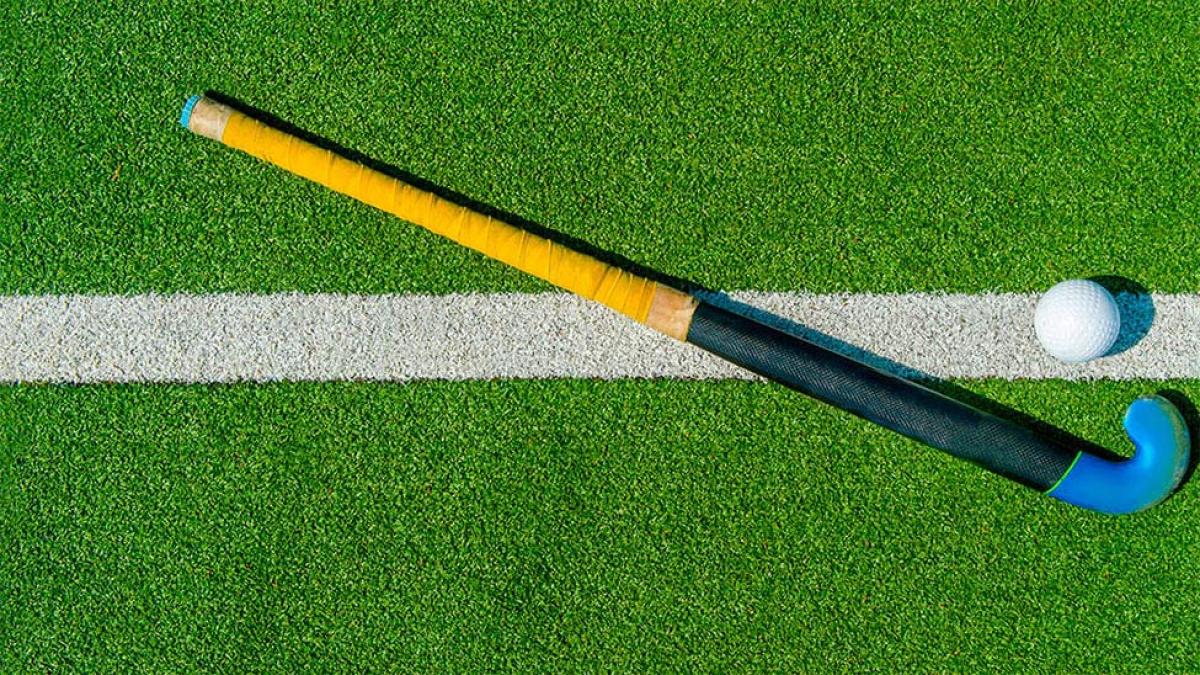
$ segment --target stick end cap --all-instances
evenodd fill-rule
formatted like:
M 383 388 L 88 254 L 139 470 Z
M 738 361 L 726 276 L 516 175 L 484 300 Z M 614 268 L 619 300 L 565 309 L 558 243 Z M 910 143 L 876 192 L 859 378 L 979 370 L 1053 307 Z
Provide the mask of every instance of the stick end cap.
M 187 100 L 182 109 L 179 119 L 180 126 L 186 129 L 189 128 L 189 124 L 193 110 L 202 97 L 201 95 L 192 95 Z

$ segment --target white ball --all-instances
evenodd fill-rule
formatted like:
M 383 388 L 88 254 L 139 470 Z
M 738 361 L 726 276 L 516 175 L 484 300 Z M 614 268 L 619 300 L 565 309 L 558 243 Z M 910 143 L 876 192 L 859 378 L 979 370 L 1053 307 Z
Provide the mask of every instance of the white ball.
M 1120 330 L 1120 314 L 1114 298 L 1104 287 L 1093 281 L 1077 279 L 1062 282 L 1054 286 L 1043 295 L 1037 304 L 1034 321 L 1037 338 L 1046 351 L 1060 360 L 1071 363 L 1080 363 L 1104 356 L 1114 346 Z

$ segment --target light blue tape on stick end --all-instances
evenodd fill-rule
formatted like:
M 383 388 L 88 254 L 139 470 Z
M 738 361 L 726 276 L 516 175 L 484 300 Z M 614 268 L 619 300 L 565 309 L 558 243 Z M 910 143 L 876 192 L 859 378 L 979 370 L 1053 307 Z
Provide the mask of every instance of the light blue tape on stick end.
M 199 95 L 194 95 L 189 97 L 183 108 L 179 119 L 179 123 L 182 127 L 187 128 L 194 107 L 202 97 Z

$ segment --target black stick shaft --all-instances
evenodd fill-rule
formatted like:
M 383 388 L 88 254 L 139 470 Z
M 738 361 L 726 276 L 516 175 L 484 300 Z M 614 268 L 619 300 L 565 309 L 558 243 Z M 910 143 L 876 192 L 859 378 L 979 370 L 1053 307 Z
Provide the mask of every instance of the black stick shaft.
M 994 472 L 1041 491 L 1050 490 L 1068 470 L 1078 453 L 1032 430 L 946 396 L 920 384 L 887 373 L 803 339 L 701 301 L 692 318 L 686 340 L 744 368 L 926 444 L 985 467 Z

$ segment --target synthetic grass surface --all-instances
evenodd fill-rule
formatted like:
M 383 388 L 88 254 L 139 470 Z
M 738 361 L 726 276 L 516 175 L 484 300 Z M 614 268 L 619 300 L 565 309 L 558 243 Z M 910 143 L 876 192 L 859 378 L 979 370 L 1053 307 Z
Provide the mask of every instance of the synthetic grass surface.
M 1114 519 L 1071 508 L 773 386 L 749 383 L 527 381 L 465 384 L 307 384 L 219 387 L 13 387 L 0 389 L 3 499 L 0 505 L 3 670 L 294 670 L 314 666 L 354 669 L 698 669 L 1067 670 L 1190 670 L 1196 668 L 1194 581 L 1200 574 L 1199 511 L 1194 488 L 1143 515 Z M 975 387 L 978 391 L 1054 420 L 1074 410 L 1072 430 L 1122 448 L 1117 411 L 1147 384 L 1088 387 L 1027 383 Z
M 660 270 L 710 287 L 868 291 L 1042 289 L 1065 277 L 1115 273 L 1161 292 L 1200 287 L 1196 149 L 1200 94 L 1200 15 L 1190 0 L 1164 3 L 1060 3 L 1030 7 L 954 2 L 846 7 L 844 3 L 781 3 L 776 7 L 712 7 L 709 3 L 613 4 L 584 9 L 561 3 L 431 3 L 423 7 L 340 15 L 318 6 L 236 8 L 224 3 L 13 6 L 0 11 L 0 81 L 4 114 L 0 129 L 0 292 L 268 291 L 429 292 L 538 289 L 537 282 L 174 127 L 185 96 L 213 88 L 362 153 Z
M 175 119 L 187 95 L 213 89 L 411 173 L 662 271 L 722 290 L 907 291 L 1040 290 L 1068 276 L 1121 275 L 1158 292 L 1200 289 L 1197 216 L 1200 17 L 1191 1 L 1148 5 L 950 3 L 717 7 L 693 4 L 454 4 L 339 15 L 318 5 L 241 8 L 226 3 L 5 5 L 0 15 L 0 293 L 195 291 L 433 292 L 543 289 L 518 273 L 177 128 Z M 538 667 L 851 669 L 1196 670 L 1196 486 L 1147 514 L 1112 520 L 1067 507 L 778 388 L 746 383 L 531 382 L 415 385 L 342 384 L 209 387 L 0 387 L 0 669 L 296 670 L 315 662 L 341 669 Z M 971 388 L 1118 449 L 1123 406 L 1158 384 L 970 383 Z M 1168 385 L 1196 400 L 1193 382 Z

